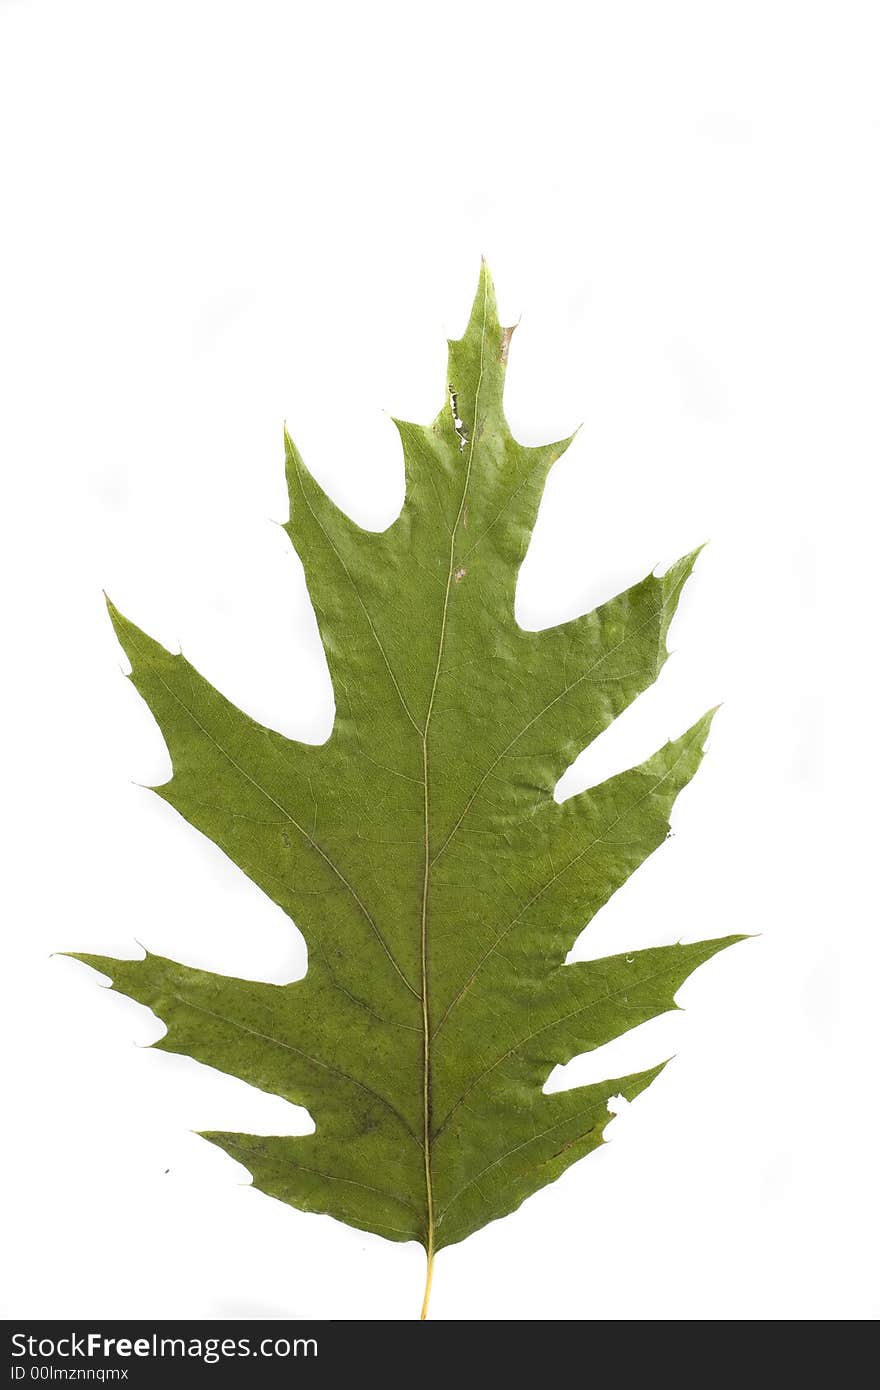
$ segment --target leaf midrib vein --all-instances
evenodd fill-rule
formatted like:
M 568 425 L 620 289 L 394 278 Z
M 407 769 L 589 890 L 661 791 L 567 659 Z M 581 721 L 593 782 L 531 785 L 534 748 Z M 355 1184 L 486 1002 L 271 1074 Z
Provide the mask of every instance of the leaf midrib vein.
M 432 863 L 430 829 L 430 793 L 428 737 L 444 652 L 449 605 L 455 561 L 456 539 L 465 510 L 478 431 L 478 410 L 483 377 L 488 301 L 488 279 L 484 285 L 478 376 L 474 396 L 473 415 L 463 487 L 457 515 L 450 534 L 449 559 L 435 669 L 422 734 L 424 802 L 424 867 L 420 926 L 421 998 L 423 1033 L 423 1143 L 426 1197 L 428 1277 L 427 1300 L 434 1252 L 434 1220 L 432 1148 L 431 1026 L 428 972 L 428 911 Z

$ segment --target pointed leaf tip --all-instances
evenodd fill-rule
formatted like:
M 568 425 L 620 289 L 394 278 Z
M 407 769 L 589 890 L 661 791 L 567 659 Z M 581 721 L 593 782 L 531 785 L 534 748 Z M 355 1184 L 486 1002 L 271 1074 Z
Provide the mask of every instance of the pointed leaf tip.
M 499 322 L 494 282 L 487 262 L 483 259 L 467 325 L 461 338 L 452 342 L 460 344 L 478 344 L 489 335 L 500 340 L 503 331 Z
M 707 710 L 686 732 L 684 738 L 691 744 L 698 744 L 701 748 L 705 745 L 715 717 L 721 706 L 718 704 Z

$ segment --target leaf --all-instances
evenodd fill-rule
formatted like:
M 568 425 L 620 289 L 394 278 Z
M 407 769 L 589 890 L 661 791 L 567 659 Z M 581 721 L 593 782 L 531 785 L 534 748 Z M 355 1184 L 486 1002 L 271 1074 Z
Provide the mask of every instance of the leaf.
M 712 713 L 641 764 L 558 804 L 552 792 L 565 767 L 661 672 L 666 634 L 697 552 L 573 621 L 540 632 L 521 631 L 514 618 L 514 591 L 549 469 L 570 441 L 529 449 L 513 440 L 502 413 L 502 390 L 511 330 L 502 328 L 485 265 L 465 335 L 449 344 L 447 402 L 429 427 L 396 421 L 406 465 L 406 500 L 398 519 L 381 535 L 360 530 L 320 489 L 285 435 L 291 539 L 303 562 L 333 682 L 337 713 L 331 737 L 322 747 L 298 743 L 256 723 L 232 705 L 180 655 L 172 655 L 109 605 L 135 684 L 162 728 L 174 774 L 156 793 L 212 840 L 297 923 L 308 945 L 306 977 L 284 986 L 227 978 L 149 954 L 139 961 L 78 954 L 164 1021 L 168 1031 L 158 1043 L 309 1109 L 317 1129 L 306 1138 L 212 1132 L 204 1136 L 249 1168 L 258 1189 L 305 1211 L 320 1212 L 393 1240 L 422 1242 L 429 1255 L 504 1215 L 603 1142 L 610 1097 L 637 1097 L 663 1067 L 547 1095 L 543 1088 L 551 1069 L 674 1007 L 675 992 L 692 970 L 739 937 L 668 946 L 570 965 L 565 958 L 586 924 L 667 835 L 671 806 L 699 764 Z

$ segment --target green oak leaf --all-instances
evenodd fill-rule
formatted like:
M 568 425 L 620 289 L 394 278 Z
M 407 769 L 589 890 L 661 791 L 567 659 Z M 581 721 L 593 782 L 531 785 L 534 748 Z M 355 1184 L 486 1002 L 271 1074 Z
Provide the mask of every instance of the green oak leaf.
M 552 1069 L 675 1007 L 673 996 L 692 970 L 739 937 L 672 945 L 568 965 L 565 958 L 588 921 L 667 836 L 671 806 L 701 760 L 711 712 L 648 760 L 558 804 L 553 789 L 570 762 L 657 678 L 667 656 L 665 638 L 696 552 L 575 620 L 541 631 L 523 631 L 513 617 L 515 588 L 549 469 L 570 441 L 526 448 L 513 440 L 502 410 L 503 383 L 512 330 L 500 326 L 490 274 L 484 264 L 467 331 L 449 346 L 446 402 L 432 425 L 396 422 L 405 460 L 406 498 L 399 517 L 381 534 L 361 530 L 320 490 L 285 433 L 290 518 L 286 528 L 304 566 L 332 678 L 336 709 L 332 735 L 321 747 L 297 742 L 258 724 L 227 701 L 180 655 L 172 655 L 109 605 L 113 624 L 131 664 L 131 678 L 158 721 L 171 755 L 174 775 L 156 793 L 221 848 L 297 924 L 308 946 L 305 978 L 283 986 L 220 976 L 150 954 L 139 961 L 76 953 L 166 1023 L 157 1048 L 189 1056 L 308 1109 L 317 1128 L 306 1138 L 211 1132 L 204 1136 L 249 1168 L 258 1189 L 304 1211 L 323 1213 L 392 1240 L 422 1242 L 431 1272 L 433 1254 L 508 1212 L 602 1143 L 612 1097 L 635 1098 L 661 1067 L 549 1094 L 542 1089 Z

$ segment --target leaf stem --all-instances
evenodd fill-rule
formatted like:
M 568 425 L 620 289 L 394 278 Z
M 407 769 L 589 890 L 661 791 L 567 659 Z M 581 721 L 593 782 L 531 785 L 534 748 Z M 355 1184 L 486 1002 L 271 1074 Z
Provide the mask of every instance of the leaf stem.
M 431 1160 L 432 1133 L 431 1078 L 431 1022 L 429 1009 L 427 954 L 428 907 L 430 875 L 430 809 L 428 785 L 428 762 L 427 731 L 430 720 L 430 707 L 422 740 L 424 795 L 424 873 L 421 918 L 421 996 L 423 1035 L 423 1142 L 426 1200 L 428 1273 L 421 1317 L 426 1318 L 429 1298 L 433 1265 L 434 1235 L 433 1186 Z
M 420 1317 L 420 1320 L 425 1320 L 428 1314 L 428 1310 L 432 1286 L 434 1260 L 433 1237 L 433 1233 L 431 1233 L 427 1250 L 427 1261 L 425 1286 L 423 1300 Z

